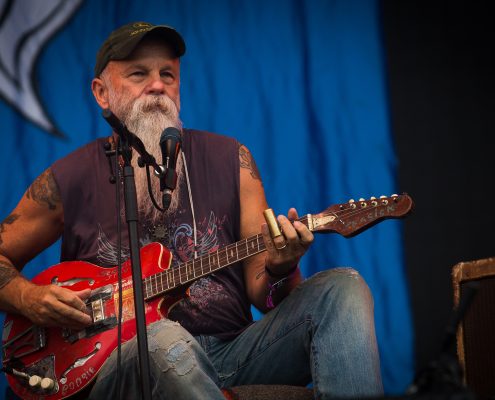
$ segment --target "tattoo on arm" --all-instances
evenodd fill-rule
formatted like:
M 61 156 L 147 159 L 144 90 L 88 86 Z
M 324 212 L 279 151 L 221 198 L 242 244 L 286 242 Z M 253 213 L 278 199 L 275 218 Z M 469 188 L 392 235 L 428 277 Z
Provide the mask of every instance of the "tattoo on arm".
M 250 170 L 250 173 L 253 178 L 261 181 L 261 177 L 258 169 L 254 160 L 254 159 L 251 154 L 248 150 L 246 146 L 239 144 L 239 149 L 240 167 L 243 168 Z
M 35 201 L 41 205 L 46 204 L 50 210 L 55 210 L 57 206 L 61 200 L 59 190 L 52 173 L 50 168 L 48 169 L 40 175 L 32 184 L 27 191 L 26 197 Z
M 19 272 L 11 265 L 5 262 L 0 261 L 0 289 L 1 289 L 5 286 L 13 279 L 19 275 Z
M 2 235 L 5 231 L 6 225 L 10 225 L 19 218 L 19 215 L 15 214 L 11 214 L 1 223 L 0 224 L 0 246 L 1 246 L 3 242 Z

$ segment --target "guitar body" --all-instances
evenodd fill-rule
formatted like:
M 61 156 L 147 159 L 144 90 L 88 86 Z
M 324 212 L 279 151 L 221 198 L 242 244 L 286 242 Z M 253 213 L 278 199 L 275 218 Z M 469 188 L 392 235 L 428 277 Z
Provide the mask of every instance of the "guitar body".
M 117 317 L 119 297 L 117 267 L 109 268 L 102 268 L 87 262 L 62 262 L 46 270 L 35 277 L 32 282 L 42 285 L 55 284 L 75 291 L 89 288 L 93 291 L 90 298 L 95 326 L 78 332 L 54 327 L 42 328 L 34 326 L 30 320 L 18 315 L 8 315 L 5 320 L 3 334 L 3 362 L 20 371 L 43 378 L 48 377 L 54 380 L 55 386 L 51 391 L 44 390 L 40 387 L 30 387 L 27 379 L 19 378 L 8 374 L 7 379 L 14 392 L 23 399 L 59 399 L 71 396 L 87 387 L 95 378 L 102 365 L 117 346 Z M 122 266 L 123 317 L 122 328 L 122 342 L 126 342 L 136 335 L 133 292 L 130 260 Z M 172 258 L 170 252 L 158 243 L 153 243 L 141 248 L 141 263 L 144 278 L 158 273 L 169 268 Z M 166 296 L 161 298 L 157 297 L 144 303 L 147 325 L 167 316 L 169 308 L 179 300 L 181 296 Z

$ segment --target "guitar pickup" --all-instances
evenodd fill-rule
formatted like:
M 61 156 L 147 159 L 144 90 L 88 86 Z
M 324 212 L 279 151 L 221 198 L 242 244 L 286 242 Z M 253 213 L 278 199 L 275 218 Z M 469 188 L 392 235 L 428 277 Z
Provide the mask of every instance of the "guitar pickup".
M 102 321 L 106 318 L 105 311 L 105 302 L 110 299 L 111 299 L 113 291 L 113 285 L 107 285 L 92 291 L 91 295 L 87 301 L 87 304 L 94 324 L 96 324 Z
M 105 313 L 103 301 L 101 298 L 99 299 L 91 302 L 91 310 L 93 323 L 97 323 L 105 319 Z

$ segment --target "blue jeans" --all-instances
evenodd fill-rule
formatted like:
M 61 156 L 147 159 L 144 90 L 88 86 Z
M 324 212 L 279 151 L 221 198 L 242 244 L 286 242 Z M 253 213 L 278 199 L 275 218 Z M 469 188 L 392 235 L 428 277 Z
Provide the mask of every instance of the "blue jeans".
M 248 384 L 280 384 L 303 385 L 313 382 L 315 398 L 380 396 L 383 392 L 380 374 L 379 358 L 374 329 L 372 297 L 366 284 L 356 271 L 348 268 L 339 268 L 318 273 L 295 288 L 288 297 L 259 321 L 252 324 L 241 334 L 231 341 L 223 341 L 211 336 L 192 336 L 178 324 L 169 320 L 163 320 L 150 325 L 148 329 L 148 339 L 153 399 L 225 399 L 219 388 Z M 141 398 L 138 381 L 137 346 L 135 338 L 122 346 L 123 375 L 121 392 L 124 398 L 134 399 Z M 100 372 L 91 394 L 92 398 L 112 398 L 116 392 L 116 352 L 114 352 Z

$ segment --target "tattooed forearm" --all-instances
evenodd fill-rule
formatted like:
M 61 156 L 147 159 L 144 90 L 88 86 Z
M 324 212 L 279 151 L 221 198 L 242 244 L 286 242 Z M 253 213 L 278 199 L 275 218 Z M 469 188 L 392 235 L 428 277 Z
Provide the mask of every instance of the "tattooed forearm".
M 27 192 L 26 197 L 35 201 L 39 204 L 46 204 L 50 210 L 55 210 L 57 206 L 60 202 L 60 196 L 58 187 L 55 181 L 52 173 L 50 169 L 48 169 L 40 175 L 32 184 L 29 188 Z
M 0 261 L 0 289 L 1 289 L 5 286 L 13 279 L 19 275 L 20 275 L 18 271 L 12 266 L 9 264 L 5 262 Z
M 239 144 L 239 149 L 240 167 L 243 168 L 250 170 L 251 175 L 253 178 L 261 181 L 261 177 L 258 169 L 254 160 L 254 159 L 251 154 L 245 146 L 241 144 Z
M 7 225 L 10 225 L 19 218 L 19 215 L 15 214 L 10 214 L 0 225 L 0 246 L 1 246 L 3 242 L 2 235 L 5 231 Z

